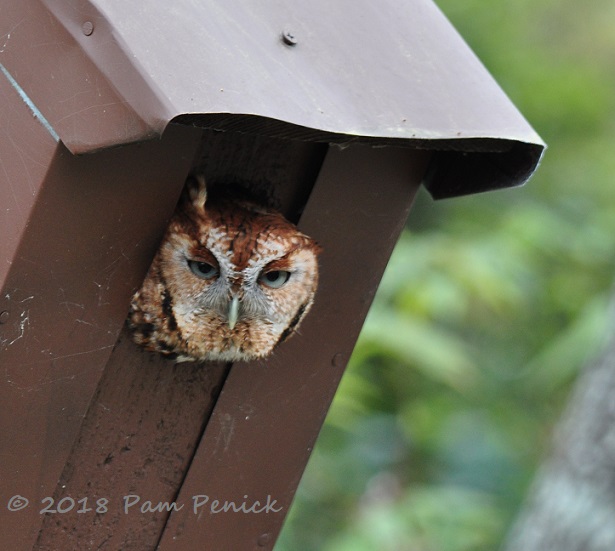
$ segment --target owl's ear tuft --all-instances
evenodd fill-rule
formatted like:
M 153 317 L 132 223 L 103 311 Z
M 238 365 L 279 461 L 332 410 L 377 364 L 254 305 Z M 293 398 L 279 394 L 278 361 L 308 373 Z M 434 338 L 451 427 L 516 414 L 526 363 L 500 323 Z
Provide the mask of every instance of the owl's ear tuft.
M 188 177 L 186 184 L 190 201 L 195 208 L 200 209 L 204 209 L 207 197 L 207 193 L 205 177 L 201 172 Z

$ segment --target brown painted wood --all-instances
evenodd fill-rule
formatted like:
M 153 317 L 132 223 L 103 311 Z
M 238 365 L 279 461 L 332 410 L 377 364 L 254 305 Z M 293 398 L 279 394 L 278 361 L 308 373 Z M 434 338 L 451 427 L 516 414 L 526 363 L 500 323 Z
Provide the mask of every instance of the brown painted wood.
M 0 471 L 2 479 L 0 498 L 0 549 L 31 550 L 43 520 L 41 499 L 53 495 L 71 449 L 125 318 L 131 294 L 142 279 L 192 163 L 201 131 L 184 127 L 171 127 L 162 139 L 79 157 L 74 156 L 59 143 L 46 167 L 35 166 L 40 158 L 23 155 L 10 158 L 11 145 L 4 141 L 0 143 L 5 162 L 24 166 L 24 174 L 33 175 L 46 171 L 25 228 L 13 256 L 1 260 L 11 264 L 0 294 L 3 310 L 9 311 L 9 318 L 0 328 Z M 13 513 L 5 506 L 13 495 L 22 495 L 30 501 L 30 507 Z M 25 177 L 18 182 L 3 178 L 1 186 L 29 185 Z
M 33 473 L 38 473 L 45 441 L 33 441 L 29 448 L 19 441 L 30 431 L 36 437 L 43 432 L 33 430 L 28 416 L 29 403 L 22 407 L 23 402 L 39 398 L 25 389 L 13 388 L 14 383 L 9 374 L 9 365 L 4 351 L 10 342 L 21 334 L 19 325 L 17 334 L 11 324 L 11 316 L 15 313 L 9 297 L 5 294 L 6 280 L 18 256 L 20 243 L 40 194 L 46 173 L 56 153 L 61 147 L 30 110 L 4 75 L 0 75 L 0 179 L 0 548 L 13 549 L 27 549 L 35 528 L 32 524 L 38 520 L 33 514 L 21 512 L 10 513 L 7 508 L 9 500 L 14 494 L 31 495 L 36 488 L 36 479 Z M 30 455 L 37 452 L 39 457 L 31 458 Z M 37 469 L 29 472 L 33 465 L 37 465 Z M 19 435 L 17 441 L 12 438 L 15 434 Z M 8 333 L 13 335 L 9 341 Z
M 69 458 L 54 496 L 54 507 L 75 507 L 67 514 L 47 514 L 35 549 L 116 549 L 140 551 L 155 548 L 168 515 L 165 509 L 155 511 L 159 502 L 173 502 L 226 375 L 226 364 L 213 364 L 204 369 L 202 365 L 191 363 L 178 364 L 137 348 L 130 340 L 130 335 L 124 332 L 113 352 L 86 417 L 78 440 Z M 140 512 L 144 504 L 149 512 Z
M 181 510 L 172 513 L 158 549 L 164 551 L 272 549 L 304 469 L 393 247 L 402 228 L 429 158 L 429 153 L 403 149 L 354 146 L 343 150 L 334 148 L 329 151 L 299 226 L 325 246 L 321 261 L 321 284 L 314 307 L 297 336 L 285 343 L 269 361 L 233 365 L 176 502 Z M 227 501 L 231 501 L 241 510 L 220 512 Z M 194 512 L 194 505 L 206 499 L 209 501 Z
M 11 267 L 10 259 L 14 257 L 46 173 L 56 150 L 58 143 L 34 116 L 4 74 L 0 73 L 0 157 L 0 289 Z M 2 299 L 0 295 L 0 309 L 2 304 Z

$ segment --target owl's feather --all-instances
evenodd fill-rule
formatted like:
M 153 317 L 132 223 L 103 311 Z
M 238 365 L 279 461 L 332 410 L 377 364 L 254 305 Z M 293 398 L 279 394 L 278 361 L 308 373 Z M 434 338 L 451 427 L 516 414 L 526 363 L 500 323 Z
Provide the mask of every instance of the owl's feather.
M 136 342 L 148 349 L 184 360 L 243 361 L 265 357 L 281 342 L 293 334 L 312 305 L 318 282 L 317 255 L 321 249 L 314 240 L 303 234 L 279 213 L 243 199 L 208 197 L 204 177 L 199 175 L 188 179 L 185 190 L 141 288 L 133 297 L 128 321 Z

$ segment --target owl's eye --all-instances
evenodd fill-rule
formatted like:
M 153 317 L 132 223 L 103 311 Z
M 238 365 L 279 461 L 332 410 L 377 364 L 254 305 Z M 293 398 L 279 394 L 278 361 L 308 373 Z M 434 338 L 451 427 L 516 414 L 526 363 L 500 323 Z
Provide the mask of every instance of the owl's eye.
M 201 261 L 189 260 L 188 264 L 193 274 L 199 278 L 204 279 L 211 279 L 215 277 L 219 274 L 219 270 L 214 266 L 206 262 Z
M 291 273 L 287 271 L 276 270 L 263 273 L 259 276 L 259 282 L 263 284 L 268 287 L 276 289 L 281 287 L 290 279 Z

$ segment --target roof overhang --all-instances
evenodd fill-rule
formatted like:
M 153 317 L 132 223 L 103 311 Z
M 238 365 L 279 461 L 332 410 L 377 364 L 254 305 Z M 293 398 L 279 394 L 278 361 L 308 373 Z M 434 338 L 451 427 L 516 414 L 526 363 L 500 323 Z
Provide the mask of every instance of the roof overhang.
M 122 0 L 23 0 L 19 2 L 0 1 L 0 65 L 10 83 L 17 87 L 72 153 L 81 154 L 123 144 L 159 137 L 171 121 L 217 129 L 256 132 L 295 139 L 344 144 L 354 141 L 437 150 L 427 186 L 437 198 L 523 184 L 539 164 L 544 144 L 431 0 L 384 0 L 379 2 L 264 0 L 257 3 L 244 0 L 189 0 L 129 2 Z M 282 39 L 285 32 L 293 34 L 293 41 Z

